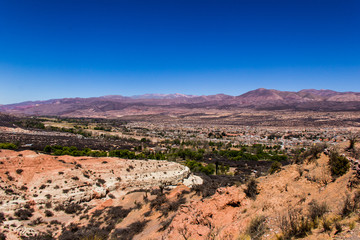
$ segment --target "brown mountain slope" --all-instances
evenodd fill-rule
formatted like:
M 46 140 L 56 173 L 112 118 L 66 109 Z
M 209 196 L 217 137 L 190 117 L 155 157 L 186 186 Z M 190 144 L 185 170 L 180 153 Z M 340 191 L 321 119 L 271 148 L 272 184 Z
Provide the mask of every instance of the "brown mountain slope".
M 360 111 L 360 93 L 350 92 L 337 92 L 329 90 L 316 90 L 312 89 L 295 92 L 264 89 L 257 89 L 235 97 L 223 94 L 204 96 L 198 96 L 178 94 L 150 94 L 139 96 L 130 97 L 116 96 L 109 96 L 90 98 L 68 98 L 43 101 L 27 102 L 0 106 L 0 111 L 7 113 L 12 113 L 32 115 L 50 115 L 80 117 L 115 117 L 135 114 L 146 115 L 153 113 L 177 114 L 177 110 L 187 111 L 206 108 L 211 109 L 224 109 L 235 110 L 244 109 L 267 110 L 297 110 L 304 111 L 308 110 L 317 111 Z

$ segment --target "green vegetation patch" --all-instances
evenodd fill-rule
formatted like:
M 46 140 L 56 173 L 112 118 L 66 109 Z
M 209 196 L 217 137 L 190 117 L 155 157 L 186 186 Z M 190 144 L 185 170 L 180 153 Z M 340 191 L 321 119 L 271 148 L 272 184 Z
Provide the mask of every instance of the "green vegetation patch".
M 10 143 L 0 143 L 0 149 L 7 149 L 16 150 L 18 147 L 16 144 Z

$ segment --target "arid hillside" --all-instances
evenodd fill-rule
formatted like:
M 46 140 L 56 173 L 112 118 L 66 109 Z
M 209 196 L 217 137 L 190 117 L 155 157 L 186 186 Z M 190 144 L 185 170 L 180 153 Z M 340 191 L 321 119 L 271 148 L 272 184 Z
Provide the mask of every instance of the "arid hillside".
M 138 160 L 134 161 L 115 158 L 99 158 L 62 156 L 58 157 L 41 154 L 31 151 L 25 151 L 17 152 L 9 150 L 0 150 L 0 202 L 0 212 L 6 216 L 6 220 L 1 219 L 2 230 L 7 230 L 12 235 L 31 237 L 39 231 L 55 230 L 40 223 L 58 221 L 65 224 L 72 221 L 82 210 L 88 210 L 107 202 L 115 201 L 134 191 L 149 190 L 154 187 L 162 186 L 170 187 L 182 183 L 191 186 L 195 183 L 202 183 L 201 179 L 192 175 L 187 167 L 172 162 L 151 160 L 146 161 Z
M 328 165 L 328 157 L 322 154 L 317 161 L 307 164 L 286 166 L 280 172 L 267 176 L 258 178 L 257 194 L 252 198 L 244 194 L 248 186 L 244 185 L 218 189 L 214 196 L 182 207 L 173 220 L 166 234 L 167 239 L 289 239 L 293 237 L 308 239 L 359 239 L 358 212 L 357 207 L 359 194 L 358 190 L 359 176 L 353 171 L 333 180 Z
M 87 157 L 51 156 L 28 151 L 19 152 L 2 149 L 0 153 L 1 201 L 1 231 L 10 239 L 53 239 L 210 239 L 290 239 L 294 237 L 308 239 L 358 239 L 360 231 L 358 214 L 360 201 L 358 163 L 353 162 L 350 169 L 341 167 L 335 168 L 348 170 L 334 176 L 334 170 L 328 159 L 334 159 L 328 149 L 319 154 L 315 153 L 297 164 L 274 168 L 273 174 L 253 179 L 244 184 L 239 183 L 233 186 L 219 188 L 212 192 L 212 183 L 192 175 L 187 168 L 173 162 L 159 161 L 126 160 L 115 158 L 93 158 Z M 343 159 L 341 155 L 336 155 L 338 159 Z

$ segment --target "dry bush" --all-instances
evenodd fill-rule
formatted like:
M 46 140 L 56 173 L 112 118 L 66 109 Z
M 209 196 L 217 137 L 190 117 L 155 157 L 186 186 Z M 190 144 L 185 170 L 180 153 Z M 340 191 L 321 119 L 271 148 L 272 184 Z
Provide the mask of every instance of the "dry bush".
M 349 141 L 349 148 L 348 146 L 347 150 L 355 150 L 355 145 L 358 140 L 359 136 L 359 133 L 351 133 L 351 135 L 350 133 L 348 137 Z
M 277 173 L 275 172 L 280 172 L 281 170 L 282 164 L 280 162 L 276 161 L 274 162 L 273 162 L 269 170 L 269 173 L 272 174 Z
M 55 240 L 55 239 L 52 234 L 51 232 L 40 232 L 35 236 L 31 236 L 29 237 L 25 236 L 21 236 L 21 239 L 24 240 Z
M 248 197 L 255 200 L 256 199 L 256 195 L 258 194 L 257 184 L 258 184 L 256 180 L 254 179 L 256 178 L 251 178 L 246 184 L 246 188 L 244 190 L 245 193 L 247 197 Z
M 327 145 L 324 143 L 319 143 L 310 147 L 304 154 L 307 157 L 309 157 L 309 161 L 311 162 L 314 161 L 319 158 L 321 153 L 327 148 Z
M 128 240 L 132 240 L 134 236 L 142 232 L 144 229 L 148 221 L 138 221 L 131 224 L 125 228 L 117 229 L 113 232 L 112 237 L 116 239 Z
M 0 232 L 0 240 L 6 240 L 6 235 L 4 233 Z
M 336 231 L 335 234 L 342 232 L 343 228 L 342 230 L 342 225 L 341 224 L 338 220 L 336 221 L 335 222 L 335 227 Z
M 68 205 L 64 208 L 64 212 L 68 214 L 72 214 L 77 213 L 83 209 L 83 208 L 80 204 L 72 203 Z
M 267 229 L 266 222 L 266 218 L 263 216 L 258 216 L 251 220 L 251 221 L 249 226 L 247 230 L 247 234 L 251 236 L 251 239 L 258 240 L 263 236 Z
M 155 199 L 151 201 L 150 206 L 151 209 L 160 210 L 162 205 L 166 203 L 168 201 L 166 197 L 164 196 L 166 195 L 158 195 Z
M 159 232 L 164 231 L 169 227 L 173 220 L 175 216 L 175 215 L 172 217 L 171 217 L 160 223 L 161 227 L 158 231 Z
M 341 210 L 341 214 L 344 218 L 345 217 L 356 211 L 356 210 L 360 208 L 360 191 L 356 191 L 352 199 L 349 194 L 346 194 L 343 205 Z
M 27 209 L 20 209 L 16 211 L 15 212 L 15 216 L 16 216 L 21 220 L 28 220 L 31 216 L 32 218 L 33 212 L 34 211 Z
M 299 238 L 304 237 L 309 233 L 311 232 L 312 225 L 310 220 L 302 214 L 302 209 L 293 209 L 286 212 L 288 213 L 284 215 L 279 218 L 279 226 L 281 230 L 283 235 L 283 239 L 291 239 L 294 237 Z
M 320 204 L 320 203 L 317 202 L 319 201 L 313 200 L 309 203 L 309 216 L 313 221 L 317 218 L 321 218 L 328 210 L 329 209 L 326 203 L 324 202 Z
M 323 218 L 323 224 L 324 232 L 330 232 L 332 229 L 332 221 L 331 223 L 330 219 L 326 218 Z
M 0 225 L 5 219 L 6 221 L 5 217 L 5 214 L 2 212 L 0 212 Z
M 333 177 L 338 177 L 344 175 L 350 168 L 350 164 L 349 160 L 345 157 L 344 156 L 340 156 L 338 152 L 334 151 L 331 151 L 329 157 L 329 164 L 331 173 Z
M 54 215 L 51 211 L 47 210 L 44 211 L 46 212 L 44 212 L 46 217 L 52 217 Z

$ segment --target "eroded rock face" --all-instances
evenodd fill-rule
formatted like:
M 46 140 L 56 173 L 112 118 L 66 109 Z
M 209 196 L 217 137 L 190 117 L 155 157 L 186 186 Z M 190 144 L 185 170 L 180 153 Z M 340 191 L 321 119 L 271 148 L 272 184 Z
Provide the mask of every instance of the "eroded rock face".
M 156 186 L 162 185 L 166 186 L 177 185 L 185 180 L 186 184 L 190 185 L 201 182 L 201 178 L 196 178 L 190 175 L 190 170 L 186 167 L 173 162 L 152 160 L 127 160 L 115 158 L 97 158 L 87 157 L 53 156 L 40 154 L 30 151 L 16 152 L 8 150 L 1 150 L 0 155 L 1 168 L 0 173 L 1 180 L 0 199 L 3 203 L 0 207 L 0 211 L 11 211 L 28 202 L 32 202 L 35 204 L 44 204 L 51 201 L 53 204 L 57 204 L 71 202 L 76 203 L 87 202 L 95 198 L 104 198 L 111 194 L 117 196 L 123 195 L 127 192 L 139 189 L 145 189 Z

